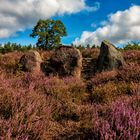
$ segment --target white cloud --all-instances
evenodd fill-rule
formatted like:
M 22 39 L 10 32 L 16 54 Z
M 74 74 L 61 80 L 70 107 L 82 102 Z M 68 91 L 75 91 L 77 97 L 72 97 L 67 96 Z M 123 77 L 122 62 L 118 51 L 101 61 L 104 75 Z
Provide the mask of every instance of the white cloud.
M 98 10 L 100 6 L 101 5 L 97 2 L 96 1 L 95 6 L 91 7 L 87 6 L 85 0 L 0 0 L 0 38 L 4 38 L 9 37 L 12 35 L 16 34 L 17 31 L 27 29 L 25 28 L 30 28 L 31 26 L 35 24 L 35 22 L 39 19 L 49 18 L 56 15 L 70 14 L 80 12 L 81 10 L 94 11 Z
M 83 44 L 83 45 L 90 44 L 94 44 L 98 45 L 100 44 L 102 40 L 107 39 L 116 44 L 120 43 L 124 43 L 128 41 L 129 40 L 140 40 L 140 6 L 133 5 L 128 9 L 124 11 L 119 11 L 113 14 L 110 14 L 108 17 L 108 21 L 101 22 L 101 23 L 103 26 L 98 28 L 93 32 L 85 31 L 83 32 L 80 38 L 76 38 L 74 42 L 74 44 L 78 45 Z
M 92 11 L 96 11 L 100 9 L 100 3 L 99 2 L 95 2 L 93 7 L 86 6 L 85 9 L 90 12 Z
M 91 27 L 96 28 L 97 26 L 97 24 L 96 23 L 92 23 L 91 26 Z
M 104 20 L 105 21 L 101 21 L 100 24 L 102 26 L 104 26 L 108 24 L 108 22 Z

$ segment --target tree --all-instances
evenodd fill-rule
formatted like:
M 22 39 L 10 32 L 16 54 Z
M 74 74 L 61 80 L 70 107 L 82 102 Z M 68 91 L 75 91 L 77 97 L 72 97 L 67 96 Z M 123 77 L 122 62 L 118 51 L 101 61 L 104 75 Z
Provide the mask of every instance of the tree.
M 35 25 L 32 31 L 32 34 L 29 35 L 34 38 L 37 37 L 38 37 L 38 40 L 36 46 L 37 44 L 37 47 L 44 49 L 55 47 L 57 47 L 61 42 L 61 37 L 66 36 L 67 34 L 66 29 L 63 23 L 59 20 L 51 20 L 49 19 L 45 20 L 39 20 L 36 25 L 36 27 Z

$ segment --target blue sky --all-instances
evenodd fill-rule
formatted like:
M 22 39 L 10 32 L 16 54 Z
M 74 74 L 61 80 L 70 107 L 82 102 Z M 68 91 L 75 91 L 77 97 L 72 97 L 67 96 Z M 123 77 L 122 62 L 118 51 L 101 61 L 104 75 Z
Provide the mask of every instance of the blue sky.
M 140 0 L 96 0 L 98 1 L 90 0 L 37 0 L 38 2 L 37 4 L 31 0 L 25 0 L 25 2 L 21 3 L 20 0 L 13 0 L 12 2 L 9 0 L 0 0 L 0 19 L 3 21 L 0 24 L 0 43 L 5 43 L 9 41 L 24 44 L 35 44 L 37 39 L 33 39 L 28 35 L 32 32 L 32 27 L 36 24 L 37 20 L 41 18 L 45 19 L 49 18 L 62 20 L 65 25 L 67 30 L 68 36 L 62 39 L 62 43 L 66 44 L 70 44 L 73 42 L 76 44 L 99 44 L 103 39 L 107 39 L 111 40 L 114 44 L 124 43 L 130 40 L 140 40 L 140 30 L 139 32 L 135 29 L 140 29 Z M 134 16 L 138 19 L 133 22 Z M 27 7 L 27 13 L 25 12 Z M 119 13 L 118 15 L 118 11 L 122 11 Z M 117 33 L 120 32 L 120 35 Z M 15 11 L 12 10 L 15 9 Z

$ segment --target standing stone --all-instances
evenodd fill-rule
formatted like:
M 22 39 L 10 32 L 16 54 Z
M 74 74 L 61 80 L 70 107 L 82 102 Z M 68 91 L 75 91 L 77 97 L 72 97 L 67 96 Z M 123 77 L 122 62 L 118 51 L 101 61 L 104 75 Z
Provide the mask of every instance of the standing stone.
M 47 67 L 46 68 L 46 74 L 53 74 L 58 75 L 62 77 L 67 76 L 73 76 L 79 78 L 81 77 L 82 61 L 82 56 L 79 50 L 73 47 L 66 46 L 62 46 L 55 50 L 54 54 L 51 58 Z
M 22 70 L 26 72 L 39 72 L 40 70 L 40 65 L 42 61 L 40 54 L 36 51 L 32 50 L 28 52 L 21 57 L 19 64 L 21 64 Z
M 97 61 L 97 71 L 102 72 L 100 71 L 104 71 L 116 69 L 123 65 L 124 61 L 124 59 L 120 51 L 118 51 L 116 47 L 108 41 L 104 40 L 101 45 L 100 52 L 100 54 Z

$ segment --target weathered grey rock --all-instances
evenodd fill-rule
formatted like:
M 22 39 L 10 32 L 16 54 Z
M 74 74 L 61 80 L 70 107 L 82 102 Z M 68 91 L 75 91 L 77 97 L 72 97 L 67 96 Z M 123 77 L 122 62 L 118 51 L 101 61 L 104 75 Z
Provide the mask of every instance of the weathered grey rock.
M 55 50 L 54 54 L 51 58 L 49 62 L 48 66 L 44 67 L 45 68 L 45 72 L 47 75 L 52 74 L 58 75 L 62 77 L 67 76 L 73 76 L 79 78 L 81 77 L 82 61 L 82 56 L 79 50 L 73 47 L 66 46 L 62 46 Z
M 104 71 L 116 69 L 123 65 L 124 61 L 124 59 L 120 51 L 118 51 L 116 47 L 108 41 L 104 40 L 101 45 L 100 52 L 100 54 L 97 61 L 97 71 L 102 72 L 100 71 Z
M 28 52 L 21 57 L 19 64 L 21 64 L 22 70 L 26 72 L 39 72 L 40 70 L 40 65 L 42 61 L 40 54 L 36 51 L 31 50 L 31 51 Z

